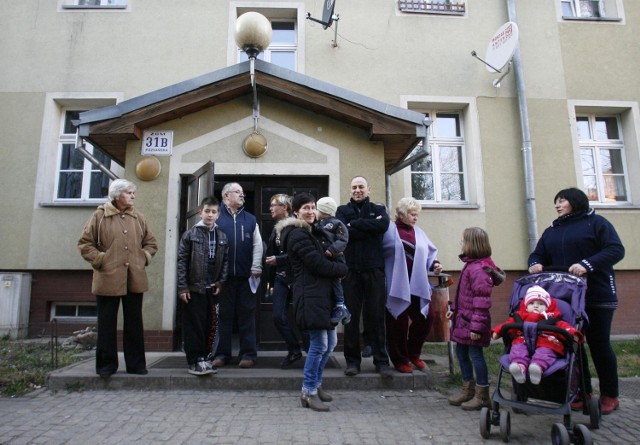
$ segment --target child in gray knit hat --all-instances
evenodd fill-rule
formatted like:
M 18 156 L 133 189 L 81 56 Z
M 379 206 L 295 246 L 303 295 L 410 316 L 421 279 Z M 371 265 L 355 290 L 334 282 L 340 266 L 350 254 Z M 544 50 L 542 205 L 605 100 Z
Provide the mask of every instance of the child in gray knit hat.
M 330 197 L 323 197 L 318 200 L 316 204 L 316 217 L 317 221 L 314 226 L 316 234 L 325 250 L 325 254 L 328 258 L 345 263 L 344 252 L 347 245 L 349 236 L 347 228 L 345 224 L 335 217 L 337 206 L 336 202 Z M 335 279 L 333 282 L 333 291 L 335 302 L 335 306 L 331 313 L 331 322 L 335 324 L 341 322 L 345 324 L 349 323 L 351 319 L 351 315 L 346 307 L 344 303 L 344 294 L 340 279 Z

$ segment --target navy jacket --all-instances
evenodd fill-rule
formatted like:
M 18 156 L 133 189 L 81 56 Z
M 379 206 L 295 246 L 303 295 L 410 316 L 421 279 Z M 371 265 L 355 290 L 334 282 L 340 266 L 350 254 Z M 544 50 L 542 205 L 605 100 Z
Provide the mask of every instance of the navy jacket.
M 352 199 L 349 203 L 339 206 L 335 216 L 349 228 L 349 239 L 345 253 L 345 258 L 350 270 L 361 271 L 379 268 L 384 269 L 384 259 L 382 253 L 382 239 L 389 226 L 390 219 L 384 206 L 371 203 L 368 197 L 359 204 Z
M 552 225 L 544 231 L 534 250 L 529 257 L 528 265 L 539 264 L 549 267 L 568 269 L 572 264 L 578 263 L 587 269 L 586 307 L 617 308 L 617 298 L 613 266 L 624 258 L 625 250 L 615 229 L 611 223 L 603 217 L 596 215 L 594 210 L 590 208 L 588 212 L 559 218 L 553 221 Z
M 247 212 L 242 207 L 236 214 L 232 214 L 230 210 L 224 204 L 220 204 L 220 215 L 217 221 L 217 226 L 226 234 L 229 244 L 229 277 L 248 278 L 251 276 L 251 269 L 253 261 L 253 255 L 254 233 L 256 226 L 256 220 L 255 216 Z

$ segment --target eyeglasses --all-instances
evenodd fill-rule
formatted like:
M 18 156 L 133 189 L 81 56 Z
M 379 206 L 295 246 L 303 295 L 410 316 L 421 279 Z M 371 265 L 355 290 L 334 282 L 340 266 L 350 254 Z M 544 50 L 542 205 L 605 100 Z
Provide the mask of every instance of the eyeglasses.
M 232 190 L 227 193 L 236 193 L 236 194 L 244 196 L 244 192 L 240 190 Z
M 284 206 L 284 204 L 278 203 L 273 203 L 268 207 L 272 208 L 280 206 Z

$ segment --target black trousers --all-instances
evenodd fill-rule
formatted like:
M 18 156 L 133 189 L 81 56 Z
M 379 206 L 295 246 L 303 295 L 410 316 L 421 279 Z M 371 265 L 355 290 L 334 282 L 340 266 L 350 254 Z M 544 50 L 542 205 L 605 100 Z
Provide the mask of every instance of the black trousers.
M 97 308 L 97 321 L 98 325 L 97 334 L 96 363 L 96 373 L 101 374 L 108 374 L 115 373 L 118 368 L 117 339 L 117 322 L 119 306 L 122 300 L 123 314 L 123 349 L 126 367 L 126 371 L 132 373 L 146 369 L 146 364 L 144 344 L 144 332 L 142 314 L 143 293 L 130 293 L 123 296 L 96 296 Z
M 352 316 L 352 322 L 344 326 L 344 354 L 347 366 L 360 367 L 361 360 L 359 320 L 362 314 L 363 325 L 373 354 L 373 363 L 377 365 L 390 364 L 386 344 L 385 308 L 386 302 L 385 276 L 383 269 L 369 269 L 371 270 L 359 271 L 350 270 L 342 282 L 345 296 L 345 303 Z
M 216 326 L 215 320 L 215 302 L 216 298 L 209 288 L 205 294 L 190 292 L 190 299 L 188 303 L 183 303 L 182 322 L 183 320 L 183 345 L 188 365 L 196 363 L 200 359 L 205 359 L 211 350 L 212 344 L 212 337 L 215 337 L 215 332 L 213 332 Z

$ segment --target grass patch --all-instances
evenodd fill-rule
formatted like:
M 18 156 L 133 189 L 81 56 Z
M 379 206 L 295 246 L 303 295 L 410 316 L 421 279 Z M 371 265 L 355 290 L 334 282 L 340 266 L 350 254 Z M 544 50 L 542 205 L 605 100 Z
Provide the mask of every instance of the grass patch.
M 0 338 L 0 396 L 11 397 L 20 396 L 42 387 L 45 383 L 46 375 L 56 368 L 52 367 L 50 341 L 36 341 L 12 340 L 6 336 Z M 69 351 L 58 349 L 58 369 L 81 360 L 77 355 L 77 351 L 73 350 Z
M 612 341 L 612 346 L 617 356 L 619 377 L 636 377 L 640 376 L 640 339 L 633 339 L 631 340 L 620 340 Z M 499 370 L 499 359 L 504 352 L 504 345 L 500 341 L 492 344 L 484 350 L 484 355 L 488 366 L 490 383 L 495 383 Z M 431 355 L 448 356 L 447 344 L 441 343 L 428 343 L 423 347 L 423 352 L 427 357 Z M 459 365 L 454 351 L 455 373 L 450 380 L 450 386 L 458 386 L 462 384 L 462 379 L 459 370 Z M 597 377 L 597 375 L 589 354 L 589 366 L 592 377 Z

